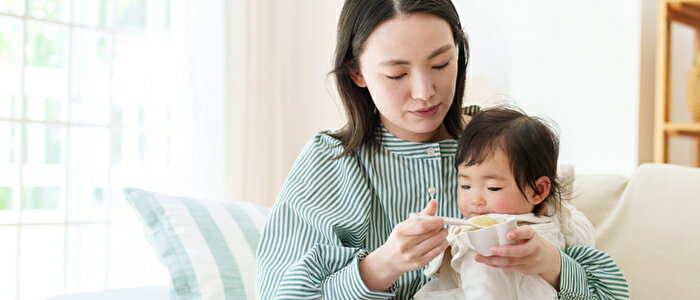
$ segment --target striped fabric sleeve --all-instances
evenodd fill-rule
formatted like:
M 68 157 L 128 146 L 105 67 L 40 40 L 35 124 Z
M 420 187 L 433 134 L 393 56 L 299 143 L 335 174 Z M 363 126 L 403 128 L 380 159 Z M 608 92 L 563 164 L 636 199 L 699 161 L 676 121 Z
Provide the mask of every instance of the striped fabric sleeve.
M 365 285 L 360 276 L 358 266 L 359 256 L 367 250 L 344 246 L 344 241 L 360 238 L 340 227 L 337 222 L 351 222 L 344 225 L 354 228 L 353 232 L 365 232 L 369 230 L 366 218 L 369 213 L 360 194 L 345 198 L 341 190 L 353 187 L 343 180 L 348 160 L 327 160 L 343 150 L 328 144 L 329 139 L 317 136 L 305 148 L 295 163 L 281 191 L 265 227 L 258 250 L 257 290 L 259 299 L 386 299 L 395 295 L 391 293 L 372 291 Z
M 574 246 L 567 249 L 561 252 L 561 273 L 559 298 L 572 300 L 585 299 L 629 299 L 629 291 L 627 282 L 620 270 L 613 261 L 610 256 L 596 249 L 584 246 Z
M 359 273 L 359 267 L 360 255 L 367 252 L 361 249 L 321 245 L 316 245 L 300 260 L 287 271 L 282 280 L 282 284 L 294 282 L 301 280 L 309 279 L 320 284 L 303 288 L 299 286 L 295 287 L 301 296 L 313 295 L 320 296 L 326 299 L 386 299 L 395 295 L 391 293 L 372 291 L 363 282 Z M 278 295 L 285 290 L 280 288 Z
M 481 110 L 481 106 L 477 105 L 470 105 L 462 108 L 462 113 L 466 115 L 472 116 L 476 113 Z

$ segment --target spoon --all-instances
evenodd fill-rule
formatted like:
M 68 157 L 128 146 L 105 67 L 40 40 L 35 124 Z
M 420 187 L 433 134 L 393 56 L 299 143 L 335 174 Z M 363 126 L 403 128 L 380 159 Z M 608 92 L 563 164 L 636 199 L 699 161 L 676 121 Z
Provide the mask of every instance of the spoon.
M 451 225 L 462 226 L 466 225 L 474 227 L 478 229 L 484 228 L 484 226 L 481 226 L 464 219 L 453 218 L 449 217 L 432 216 L 426 215 L 422 215 L 418 213 L 410 213 L 408 218 L 417 219 L 426 219 L 439 218 L 443 219 L 445 225 Z

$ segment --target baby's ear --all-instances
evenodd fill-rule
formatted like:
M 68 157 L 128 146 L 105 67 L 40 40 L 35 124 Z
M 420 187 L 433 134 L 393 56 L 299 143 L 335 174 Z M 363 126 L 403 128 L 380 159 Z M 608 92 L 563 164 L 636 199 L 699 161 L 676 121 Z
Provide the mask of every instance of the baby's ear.
M 546 199 L 550 192 L 551 184 L 549 177 L 545 176 L 541 176 L 535 181 L 535 185 L 536 189 L 533 193 L 532 198 L 532 204 L 536 205 L 539 204 Z

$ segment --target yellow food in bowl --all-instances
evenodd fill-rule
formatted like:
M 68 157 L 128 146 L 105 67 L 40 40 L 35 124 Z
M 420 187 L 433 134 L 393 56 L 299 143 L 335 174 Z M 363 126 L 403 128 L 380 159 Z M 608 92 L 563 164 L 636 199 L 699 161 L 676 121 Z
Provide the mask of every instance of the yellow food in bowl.
M 472 220 L 471 222 L 474 224 L 484 227 L 492 226 L 493 225 L 498 224 L 498 222 L 490 217 L 485 215 L 484 216 L 480 216 L 473 219 Z

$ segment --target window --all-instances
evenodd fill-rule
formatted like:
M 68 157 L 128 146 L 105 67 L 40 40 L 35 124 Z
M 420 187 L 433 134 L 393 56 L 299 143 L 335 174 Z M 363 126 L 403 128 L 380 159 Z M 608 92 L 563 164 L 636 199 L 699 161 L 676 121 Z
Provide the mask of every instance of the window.
M 187 147 L 192 131 L 189 110 L 191 102 L 182 82 L 182 64 L 177 36 L 173 29 L 171 0 L 1 0 L 0 6 L 0 146 L 0 271 L 0 299 L 39 299 L 63 293 L 151 284 L 167 283 L 167 275 L 142 237 L 141 229 L 121 194 L 122 186 L 140 187 L 162 192 L 172 192 L 175 186 L 187 180 L 188 168 L 181 160 L 191 155 Z

